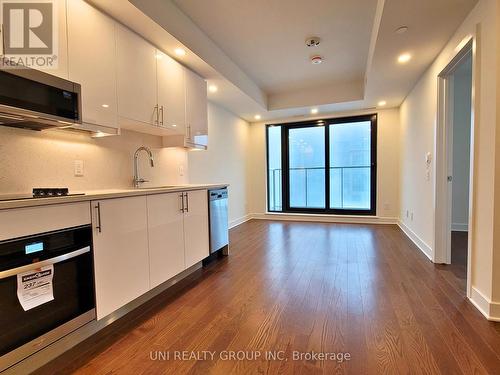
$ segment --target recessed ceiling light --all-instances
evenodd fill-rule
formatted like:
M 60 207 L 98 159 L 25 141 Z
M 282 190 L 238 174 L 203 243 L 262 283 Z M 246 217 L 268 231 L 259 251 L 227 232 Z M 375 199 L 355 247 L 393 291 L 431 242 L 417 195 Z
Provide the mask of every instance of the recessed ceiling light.
M 317 109 L 319 108 L 312 108 L 310 111 L 311 114 L 317 114 L 319 110 Z
M 261 115 L 258 114 L 254 116 L 255 120 L 260 120 L 261 119 Z
M 104 108 L 108 108 L 110 106 L 107 104 L 102 104 L 103 109 Z
M 174 51 L 176 55 L 180 56 L 184 56 L 186 55 L 186 51 L 182 48 L 176 48 Z
M 406 26 L 402 26 L 398 28 L 395 31 L 396 34 L 402 34 L 408 31 L 408 27 Z
M 412 57 L 411 54 L 407 53 L 404 53 L 398 56 L 398 61 L 401 65 L 402 64 L 406 63 L 410 61 Z
M 218 87 L 215 85 L 210 85 L 208 88 L 211 93 L 214 93 L 218 91 Z
M 172 124 L 172 127 L 177 127 L 177 125 L 176 124 Z
M 378 106 L 384 106 L 388 103 L 384 100 L 382 100 L 378 102 Z

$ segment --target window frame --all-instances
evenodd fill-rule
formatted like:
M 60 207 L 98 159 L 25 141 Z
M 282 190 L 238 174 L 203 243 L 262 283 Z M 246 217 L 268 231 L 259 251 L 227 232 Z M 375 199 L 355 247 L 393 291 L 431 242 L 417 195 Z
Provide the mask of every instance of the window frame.
M 375 216 L 377 207 L 377 114 L 362 115 L 312 120 L 280 124 L 266 124 L 266 170 L 267 182 L 266 186 L 267 194 L 267 211 L 271 213 L 292 213 L 313 214 L 348 215 Z M 370 155 L 370 210 L 356 209 L 346 209 L 330 208 L 330 134 L 329 125 L 342 124 L 352 122 L 363 122 L 368 120 L 371 124 Z M 325 132 L 325 208 L 302 208 L 290 207 L 289 164 L 289 133 L 290 129 L 313 127 L 324 126 Z M 282 179 L 281 183 L 282 211 L 270 210 L 271 198 L 269 162 L 269 128 L 281 126 L 281 175 Z

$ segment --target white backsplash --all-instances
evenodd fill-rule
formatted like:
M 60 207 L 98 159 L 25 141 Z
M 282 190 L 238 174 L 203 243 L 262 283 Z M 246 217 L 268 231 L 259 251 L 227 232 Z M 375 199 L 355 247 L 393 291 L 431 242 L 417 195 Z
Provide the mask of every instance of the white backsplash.
M 133 154 L 138 147 L 146 146 L 152 149 L 155 161 L 155 167 L 151 169 L 146 153 L 140 155 L 140 176 L 150 181 L 147 185 L 155 186 L 177 184 L 184 184 L 188 182 L 188 174 L 187 151 L 179 148 L 161 148 L 161 138 L 154 136 L 123 130 L 120 136 L 97 138 L 91 138 L 88 134 L 64 130 L 50 130 L 41 132 L 3 127 L 0 126 L 0 194 L 31 192 L 32 187 L 68 187 L 73 191 L 80 191 L 132 187 L 133 169 Z M 74 177 L 74 160 L 82 160 L 84 164 L 84 177 Z M 183 177 L 179 174 L 183 168 Z

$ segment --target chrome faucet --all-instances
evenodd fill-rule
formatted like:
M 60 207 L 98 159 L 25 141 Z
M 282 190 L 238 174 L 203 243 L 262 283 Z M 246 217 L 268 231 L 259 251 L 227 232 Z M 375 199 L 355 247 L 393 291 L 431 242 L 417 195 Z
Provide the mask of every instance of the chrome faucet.
M 151 167 L 154 167 L 154 162 L 153 155 L 150 149 L 144 146 L 141 146 L 135 151 L 134 156 L 134 174 L 133 183 L 135 188 L 138 188 L 142 182 L 143 183 L 147 182 L 149 181 L 142 178 L 139 178 L 138 169 L 138 158 L 139 154 L 141 151 L 145 151 L 148 155 L 150 160 L 150 163 Z

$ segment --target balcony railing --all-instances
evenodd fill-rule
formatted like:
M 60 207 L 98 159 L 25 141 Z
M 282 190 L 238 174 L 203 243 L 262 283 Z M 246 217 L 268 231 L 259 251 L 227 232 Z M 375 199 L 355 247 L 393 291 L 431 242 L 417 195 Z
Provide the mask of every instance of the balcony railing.
M 333 190 L 333 194 L 330 198 L 332 208 L 354 208 L 365 209 L 369 208 L 369 197 L 370 181 L 369 179 L 353 185 L 360 185 L 358 186 L 352 186 L 348 193 L 351 201 L 354 196 L 359 196 L 358 200 L 368 200 L 368 204 L 360 204 L 359 207 L 353 206 L 352 201 L 349 205 L 345 203 L 345 171 L 358 169 L 370 171 L 370 166 L 348 166 L 346 167 L 330 167 L 330 180 L 337 172 L 341 180 L 335 185 L 340 187 L 340 192 Z M 270 178 L 270 209 L 273 211 L 281 211 L 283 206 L 282 199 L 282 169 L 271 169 L 269 174 Z M 309 183 L 311 171 L 324 171 L 325 167 L 311 167 L 307 168 L 290 168 L 290 172 L 295 171 L 304 171 L 303 180 L 305 205 L 301 205 L 297 207 L 309 207 Z M 368 198 L 363 199 L 362 195 L 367 195 Z M 334 204 L 336 200 L 338 204 Z M 336 197 L 337 193 L 340 196 Z

